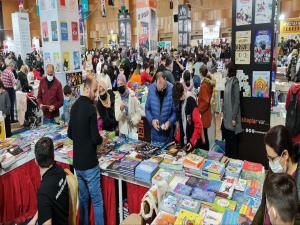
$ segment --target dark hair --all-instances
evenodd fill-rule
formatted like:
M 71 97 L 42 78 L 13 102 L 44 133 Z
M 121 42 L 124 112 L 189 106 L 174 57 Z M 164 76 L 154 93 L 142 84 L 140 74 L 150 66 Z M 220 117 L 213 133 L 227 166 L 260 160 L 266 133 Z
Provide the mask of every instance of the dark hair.
M 166 61 L 167 57 L 164 55 L 161 56 L 161 61 Z
M 206 65 L 202 65 L 200 69 L 200 72 L 203 77 L 206 77 L 208 73 L 208 69 Z
M 173 100 L 175 104 L 178 104 L 180 102 L 180 98 L 181 98 L 184 92 L 184 88 L 182 84 L 183 83 L 181 83 L 177 81 L 177 82 L 174 83 L 172 93 Z
M 0 78 L 0 87 L 1 89 L 5 89 L 4 85 L 2 80 Z
M 91 87 L 93 82 L 93 78 L 89 77 L 88 77 L 84 80 L 83 84 L 84 82 L 84 88 L 89 87 L 90 88 Z
M 229 62 L 231 63 L 227 64 L 226 68 L 228 69 L 228 77 L 231 77 L 236 76 L 236 67 L 234 63 L 233 62 Z
M 39 139 L 37 143 L 35 145 L 35 154 L 36 160 L 38 164 L 41 168 L 47 168 L 55 163 L 54 158 L 54 148 L 53 141 L 48 137 L 44 137 L 40 139 Z
M 173 62 L 172 58 L 171 57 L 167 57 L 166 60 L 166 66 L 168 66 L 172 64 Z
M 298 211 L 298 202 L 297 189 L 296 184 L 293 178 L 289 175 L 285 173 L 271 173 L 267 178 L 265 182 L 264 188 L 267 200 L 270 205 L 275 208 L 280 217 L 283 222 L 293 222 Z
M 290 134 L 288 130 L 285 126 L 279 125 L 278 126 L 272 127 L 266 134 L 264 140 L 265 144 L 272 148 L 276 153 L 279 156 L 281 156 L 284 150 L 287 150 L 293 162 L 298 162 L 299 157 L 298 148 L 297 144 L 293 147 L 292 139 Z
M 191 79 L 191 75 L 189 70 L 185 70 L 183 74 L 183 79 L 185 82 L 190 80 Z
M 143 68 L 145 70 L 149 68 L 149 64 L 148 63 L 144 63 Z
M 119 67 L 119 69 L 125 70 L 123 69 L 125 69 L 125 65 L 123 64 L 122 63 Z
M 65 85 L 63 91 L 65 96 L 66 95 L 71 95 L 72 93 L 71 87 L 69 85 Z

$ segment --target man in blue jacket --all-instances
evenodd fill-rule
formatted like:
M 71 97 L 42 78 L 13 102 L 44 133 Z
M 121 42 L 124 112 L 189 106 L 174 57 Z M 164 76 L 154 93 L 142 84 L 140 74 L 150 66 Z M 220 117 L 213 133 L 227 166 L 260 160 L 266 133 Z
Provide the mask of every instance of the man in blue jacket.
M 172 97 L 172 89 L 173 85 L 167 82 L 166 78 L 162 72 L 158 72 L 156 75 L 156 80 L 149 88 L 148 96 L 146 104 L 146 117 L 148 121 L 151 126 L 151 141 L 154 143 L 158 143 L 165 144 L 172 141 L 173 133 L 173 128 L 176 121 L 176 109 Z

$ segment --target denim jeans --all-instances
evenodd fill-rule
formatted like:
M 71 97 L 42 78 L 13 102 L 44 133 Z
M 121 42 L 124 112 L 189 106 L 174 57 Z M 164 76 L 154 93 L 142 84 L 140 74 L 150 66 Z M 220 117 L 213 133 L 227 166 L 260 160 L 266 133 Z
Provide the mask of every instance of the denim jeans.
M 89 214 L 88 210 L 89 206 L 89 195 L 90 195 L 93 205 L 95 217 L 95 225 L 104 225 L 103 202 L 102 194 L 101 190 L 100 181 L 100 169 L 98 165 L 92 169 L 84 170 L 76 170 L 77 180 L 78 178 L 79 192 L 79 203 L 80 221 L 80 225 L 89 225 Z

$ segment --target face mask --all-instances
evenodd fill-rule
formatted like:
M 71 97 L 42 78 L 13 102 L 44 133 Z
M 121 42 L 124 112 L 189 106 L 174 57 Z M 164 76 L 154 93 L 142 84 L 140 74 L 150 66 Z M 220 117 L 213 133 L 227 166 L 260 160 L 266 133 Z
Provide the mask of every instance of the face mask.
M 105 94 L 99 96 L 102 101 L 103 99 L 103 101 L 107 99 L 107 93 L 103 93 Z
M 119 86 L 118 89 L 119 92 L 122 96 L 125 92 L 125 86 L 123 85 L 121 86 Z
M 108 74 L 108 70 L 104 70 L 103 72 L 104 74 Z
M 69 101 L 70 99 L 70 97 L 65 97 L 65 100 Z
M 187 87 L 190 87 L 190 81 L 187 81 L 186 84 Z
M 280 163 L 280 161 L 281 157 L 275 161 L 269 161 L 269 163 L 270 169 L 271 169 L 273 173 L 285 173 L 286 171 L 286 165 L 285 168 L 282 167 Z
M 46 76 L 48 81 L 51 82 L 53 81 L 54 77 L 49 75 Z

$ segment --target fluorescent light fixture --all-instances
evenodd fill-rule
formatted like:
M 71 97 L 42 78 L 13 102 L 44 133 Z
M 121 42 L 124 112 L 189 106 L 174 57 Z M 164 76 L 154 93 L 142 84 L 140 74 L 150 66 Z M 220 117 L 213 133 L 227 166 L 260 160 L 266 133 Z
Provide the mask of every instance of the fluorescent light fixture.
M 8 36 L 7 39 L 7 41 L 11 41 L 11 37 Z
M 206 26 L 206 25 L 203 21 L 202 24 L 202 28 Z
M 113 30 L 111 30 L 110 33 L 113 34 Z
M 217 27 L 218 26 L 222 25 L 221 24 L 221 23 L 218 19 L 216 22 Z
M 285 19 L 285 15 L 283 14 L 282 13 L 279 17 L 280 22 L 281 21 Z

